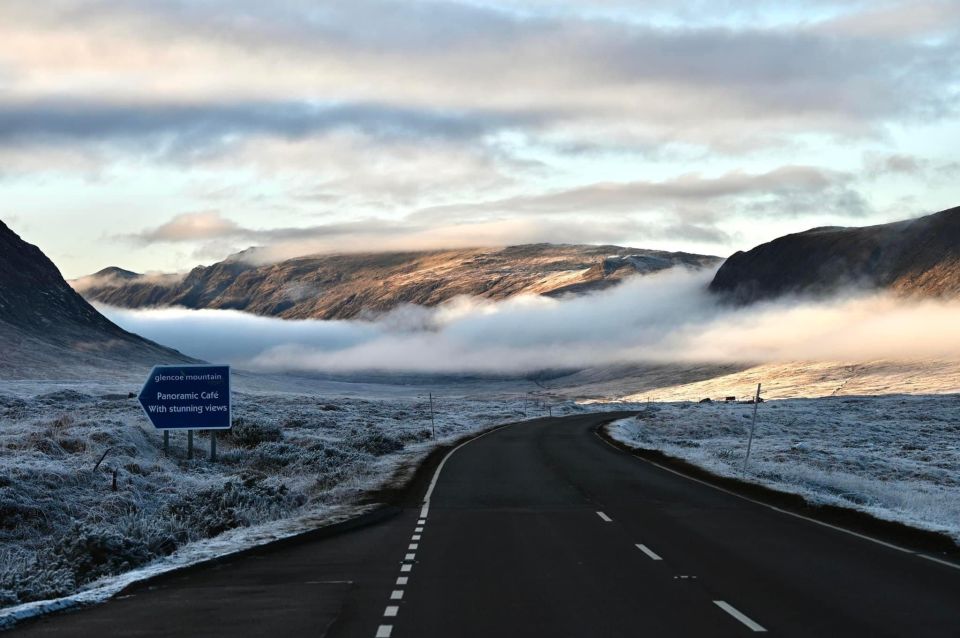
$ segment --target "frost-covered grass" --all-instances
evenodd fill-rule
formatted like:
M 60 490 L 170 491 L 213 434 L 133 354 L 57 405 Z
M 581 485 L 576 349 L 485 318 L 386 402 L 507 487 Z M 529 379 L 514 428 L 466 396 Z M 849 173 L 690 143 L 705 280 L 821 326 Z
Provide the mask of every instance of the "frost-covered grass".
M 436 440 L 432 439 L 429 406 L 423 398 L 324 398 L 306 394 L 238 392 L 234 396 L 234 430 L 218 436 L 218 462 L 208 460 L 209 437 L 196 434 L 194 460 L 186 460 L 186 433 L 171 433 L 171 457 L 163 456 L 162 436 L 149 425 L 137 404 L 124 390 L 105 391 L 103 386 L 90 384 L 29 395 L 22 385 L 0 385 L 0 607 L 64 596 L 94 586 L 105 578 L 147 565 L 217 535 L 305 516 L 312 522 L 342 514 L 344 507 L 355 507 L 369 493 L 427 454 L 435 446 L 498 423 L 522 420 L 526 415 L 523 399 L 478 400 L 445 396 L 437 401 Z M 554 407 L 554 415 L 582 409 L 570 403 Z M 97 473 L 93 466 L 108 448 L 109 452 Z M 112 471 L 117 470 L 118 490 L 111 490 Z
M 861 510 L 881 518 L 947 534 L 960 543 L 960 395 L 922 396 L 897 395 L 877 397 L 840 397 L 770 401 L 759 405 L 758 422 L 746 479 L 780 490 L 800 495 L 811 503 L 836 505 Z M 639 416 L 610 423 L 607 431 L 617 440 L 641 448 L 654 449 L 688 461 L 722 476 L 741 477 L 753 406 L 748 404 L 685 403 L 654 403 L 644 406 Z

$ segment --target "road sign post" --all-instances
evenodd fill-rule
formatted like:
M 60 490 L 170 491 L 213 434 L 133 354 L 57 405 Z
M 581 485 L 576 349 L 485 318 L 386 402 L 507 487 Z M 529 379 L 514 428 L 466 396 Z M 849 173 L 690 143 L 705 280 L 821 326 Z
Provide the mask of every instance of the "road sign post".
M 231 392 L 230 367 L 219 365 L 184 365 L 180 366 L 157 366 L 152 370 L 139 395 L 138 400 L 145 414 L 156 428 L 164 431 L 165 454 L 168 450 L 168 430 L 188 430 L 188 459 L 193 457 L 193 430 L 227 430 L 231 428 Z M 215 438 L 211 437 L 211 460 L 216 458 Z

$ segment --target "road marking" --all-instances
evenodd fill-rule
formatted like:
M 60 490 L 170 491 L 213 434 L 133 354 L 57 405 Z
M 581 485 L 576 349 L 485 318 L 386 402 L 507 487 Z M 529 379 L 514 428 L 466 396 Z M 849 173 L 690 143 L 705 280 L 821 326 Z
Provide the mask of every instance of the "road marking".
M 390 638 L 392 634 L 392 625 L 380 625 L 377 630 L 376 638 Z
M 400 600 L 403 598 L 404 592 L 403 590 L 396 590 L 392 591 L 390 599 L 393 600 Z
M 407 553 L 404 560 L 407 561 L 414 561 L 415 559 L 415 553 Z
M 412 565 L 410 564 L 403 564 L 401 567 L 401 572 L 411 572 L 412 570 Z
M 735 608 L 724 601 L 715 600 L 714 603 L 723 610 L 743 624 L 755 632 L 766 632 L 767 630 L 762 626 L 755 622 Z
M 612 522 L 612 519 L 605 514 L 605 513 L 601 511 L 596 511 L 597 514 L 603 521 L 608 522 Z
M 427 520 L 421 519 L 420 518 L 417 522 L 418 525 L 425 525 L 426 521 Z
M 424 528 L 421 526 L 419 526 L 414 528 L 416 529 L 414 531 L 417 533 L 422 533 Z
M 443 468 L 450 457 L 461 448 L 470 443 L 511 425 L 515 425 L 517 423 L 510 423 L 495 428 L 465 441 L 448 452 L 441 461 L 436 469 L 424 498 L 420 516 L 421 519 L 426 519 L 429 511 L 430 501 Z M 417 521 L 421 524 L 425 521 Z
M 401 576 L 397 578 L 396 585 L 400 586 L 407 585 L 408 583 L 408 577 L 404 576 Z
M 663 559 L 662 558 L 643 544 L 636 544 L 636 547 L 646 554 L 650 558 L 655 561 L 659 561 Z
M 398 615 L 399 607 L 397 606 L 388 606 L 385 608 L 384 615 L 386 617 L 395 617 Z
M 417 541 L 421 540 L 421 536 L 418 534 L 416 534 L 411 537 L 411 538 L 413 541 Z
M 418 543 L 413 543 L 408 546 L 409 551 L 410 550 L 417 550 L 418 548 Z
M 711 483 L 688 475 L 618 447 L 595 431 L 595 435 L 604 443 L 613 449 L 673 474 L 716 490 L 774 511 L 852 536 L 907 554 L 930 560 L 960 571 L 960 564 L 942 560 L 887 542 L 797 513 L 751 498 Z
M 960 570 L 960 565 L 934 557 L 925 554 L 917 553 L 916 555 L 920 557 L 937 563 L 943 565 L 956 569 Z

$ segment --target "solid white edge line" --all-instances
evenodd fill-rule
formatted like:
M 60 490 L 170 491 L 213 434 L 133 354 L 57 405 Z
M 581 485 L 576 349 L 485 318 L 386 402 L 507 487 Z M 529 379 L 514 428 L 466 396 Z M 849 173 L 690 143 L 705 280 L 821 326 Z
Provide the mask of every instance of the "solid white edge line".
M 954 569 L 960 570 L 960 565 L 921 553 L 916 553 L 915 555 L 921 558 L 923 558 Z
M 391 606 L 386 606 L 384 613 L 384 617 L 396 617 L 398 614 L 399 606 Z
M 603 512 L 601 511 L 597 511 L 596 514 L 605 522 L 612 522 L 612 519 Z
M 662 558 L 643 544 L 636 544 L 636 547 L 644 553 L 651 559 L 655 561 L 661 561 Z
M 374 638 L 390 638 L 392 634 L 392 625 L 380 625 L 377 630 Z
M 803 520 L 889 548 L 903 553 L 923 558 L 960 570 L 960 565 L 939 559 L 850 530 L 774 506 L 764 502 L 745 496 L 703 480 L 688 475 L 653 461 L 631 453 L 616 446 L 611 443 L 598 433 L 594 433 L 600 440 L 611 448 L 620 452 L 629 454 L 639 460 L 681 477 L 735 497 L 761 506 L 786 515 Z
M 422 512 L 420 518 L 425 519 L 429 510 L 429 503 L 443 468 L 448 459 L 457 451 L 468 444 L 507 427 L 518 424 L 516 423 L 509 423 L 497 427 L 467 440 L 455 447 L 446 454 L 436 469 L 424 498 Z
M 763 627 L 726 602 L 719 600 L 714 600 L 713 603 L 726 612 L 731 616 L 746 626 L 754 632 L 766 632 L 767 630 Z

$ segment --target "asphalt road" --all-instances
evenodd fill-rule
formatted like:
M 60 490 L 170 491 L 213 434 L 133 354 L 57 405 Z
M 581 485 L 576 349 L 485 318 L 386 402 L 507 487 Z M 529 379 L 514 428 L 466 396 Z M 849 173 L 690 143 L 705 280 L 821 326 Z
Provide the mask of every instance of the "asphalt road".
M 786 514 L 677 475 L 611 447 L 593 433 L 603 414 L 542 420 L 505 427 L 466 444 L 448 457 L 424 507 L 424 485 L 394 517 L 338 536 L 260 552 L 162 580 L 103 605 L 48 617 L 13 629 L 10 636 L 217 636 L 482 637 L 743 636 L 762 631 L 779 636 L 960 636 L 960 569 Z

